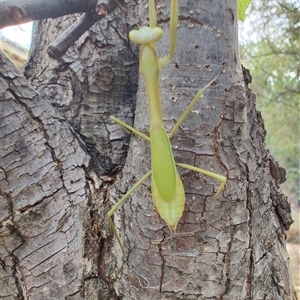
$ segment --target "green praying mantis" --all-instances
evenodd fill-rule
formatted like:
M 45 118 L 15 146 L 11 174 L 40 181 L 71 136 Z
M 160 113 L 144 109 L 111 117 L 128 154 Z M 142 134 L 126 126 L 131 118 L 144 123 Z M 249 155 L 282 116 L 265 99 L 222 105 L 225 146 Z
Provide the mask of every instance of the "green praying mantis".
M 178 0 L 171 0 L 170 32 L 169 51 L 167 56 L 159 58 L 156 51 L 156 44 L 161 38 L 163 33 L 161 28 L 157 27 L 157 20 L 154 0 L 149 0 L 149 5 L 150 27 L 146 26 L 136 30 L 132 30 L 129 34 L 130 40 L 141 47 L 139 60 L 140 66 L 140 71 L 144 80 L 146 91 L 148 104 L 150 129 L 149 130 L 149 136 L 128 125 L 113 116 L 109 118 L 123 128 L 137 135 L 146 140 L 150 143 L 151 153 L 151 170 L 135 183 L 119 201 L 111 208 L 107 214 L 110 225 L 124 255 L 124 248 L 112 220 L 112 216 L 115 212 L 130 196 L 141 184 L 151 176 L 151 188 L 153 203 L 158 213 L 171 230 L 171 232 L 175 232 L 178 223 L 184 211 L 185 199 L 185 191 L 179 174 L 176 167 L 178 167 L 198 172 L 216 179 L 221 183 L 215 195 L 216 198 L 225 186 L 226 182 L 226 177 L 194 166 L 175 162 L 172 151 L 170 141 L 192 108 L 203 93 L 217 78 L 222 70 L 222 68 L 214 78 L 197 93 L 183 113 L 169 134 L 166 131 L 163 126 L 163 115 L 161 106 L 159 80 L 161 69 L 167 65 L 171 60 L 175 51 L 177 35 L 178 11 Z

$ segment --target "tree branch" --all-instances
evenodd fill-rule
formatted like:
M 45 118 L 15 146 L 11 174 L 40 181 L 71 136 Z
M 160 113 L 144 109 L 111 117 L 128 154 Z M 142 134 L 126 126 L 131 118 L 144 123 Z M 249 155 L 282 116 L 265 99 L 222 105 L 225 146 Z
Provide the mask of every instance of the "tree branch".
M 56 59 L 61 57 L 76 40 L 87 30 L 98 21 L 110 13 L 120 4 L 120 5 L 125 2 L 122 0 L 118 1 L 108 0 L 98 0 L 97 5 L 96 3 L 96 8 L 93 12 L 89 12 L 84 14 L 72 25 L 51 43 L 47 51 L 48 51 L 49 56 Z
M 0 21 L 0 28 L 25 23 L 30 21 L 51 18 L 56 18 L 65 15 L 84 12 L 94 14 L 99 14 L 96 10 L 97 7 L 110 7 L 117 4 L 112 0 L 50 0 L 52 1 L 44 0 L 1 0 Z

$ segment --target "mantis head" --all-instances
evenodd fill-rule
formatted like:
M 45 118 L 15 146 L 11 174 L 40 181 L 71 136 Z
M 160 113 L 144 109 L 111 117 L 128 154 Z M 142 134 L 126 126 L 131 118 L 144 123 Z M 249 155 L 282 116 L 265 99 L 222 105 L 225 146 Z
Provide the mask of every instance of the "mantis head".
M 138 45 L 140 45 L 154 43 L 158 42 L 161 38 L 163 34 L 163 32 L 161 28 L 157 27 L 153 27 L 153 28 L 146 26 L 136 30 L 131 30 L 129 34 L 129 39 L 134 43 Z

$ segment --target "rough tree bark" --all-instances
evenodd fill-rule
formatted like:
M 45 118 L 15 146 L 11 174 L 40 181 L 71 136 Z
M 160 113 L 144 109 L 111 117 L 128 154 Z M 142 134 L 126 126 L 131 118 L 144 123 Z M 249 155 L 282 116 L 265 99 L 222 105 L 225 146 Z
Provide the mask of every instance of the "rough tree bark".
M 149 131 L 143 82 L 140 81 L 135 108 L 135 97 L 138 75 L 138 49 L 128 43 L 127 34 L 134 22 L 119 10 L 100 23 L 95 24 L 59 61 L 47 57 L 47 47 L 57 35 L 74 21 L 75 16 L 37 23 L 35 32 L 34 50 L 25 71 L 26 79 L 1 55 L 1 109 L 1 138 L 0 185 L 1 189 L 0 266 L 0 298 L 7 299 L 253 299 L 295 299 L 289 269 L 289 261 L 285 245 L 285 232 L 292 222 L 287 198 L 279 191 L 279 184 L 284 181 L 284 172 L 269 154 L 264 144 L 265 132 L 261 116 L 255 107 L 255 97 L 248 88 L 249 74 L 241 69 L 238 53 L 236 7 L 235 1 L 181 1 L 177 49 L 174 61 L 161 74 L 161 87 L 166 128 L 170 128 L 197 91 L 213 77 L 224 61 L 228 67 L 194 109 L 172 141 L 176 161 L 188 163 L 226 175 L 229 180 L 219 199 L 212 198 L 218 183 L 201 175 L 181 170 L 187 201 L 184 214 L 173 237 L 154 211 L 148 182 L 140 187 L 114 217 L 126 249 L 126 263 L 122 263 L 120 250 L 107 223 L 106 213 L 128 188 L 150 168 L 149 145 L 138 137 L 132 137 L 128 150 L 128 135 L 107 119 L 112 114 L 131 124 L 135 114 L 135 127 L 145 132 Z M 169 1 L 159 1 L 158 14 L 165 37 L 159 48 L 161 55 L 167 53 Z M 144 1 L 139 7 L 130 1 L 127 8 L 135 19 L 137 8 L 143 21 L 147 15 Z

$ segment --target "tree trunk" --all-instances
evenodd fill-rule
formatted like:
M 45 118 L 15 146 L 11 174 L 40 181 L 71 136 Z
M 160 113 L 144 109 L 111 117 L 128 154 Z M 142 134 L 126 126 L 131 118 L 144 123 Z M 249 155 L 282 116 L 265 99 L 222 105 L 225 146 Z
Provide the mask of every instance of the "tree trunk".
M 138 48 L 128 43 L 127 34 L 134 22 L 118 10 L 81 37 L 62 59 L 56 61 L 47 56 L 47 47 L 59 32 L 70 26 L 75 16 L 37 23 L 32 55 L 25 72 L 28 81 L 3 57 L 1 63 L 1 163 L 0 299 L 224 299 L 294 299 L 285 242 L 285 232 L 292 222 L 289 203 L 278 187 L 284 180 L 284 172 L 269 154 L 264 144 L 265 132 L 261 116 L 255 107 L 255 97 L 248 88 L 249 74 L 241 69 L 238 52 L 236 8 L 235 1 L 180 2 L 178 41 L 174 61 L 161 73 L 161 91 L 165 125 L 168 131 L 199 89 L 212 79 L 223 63 L 228 63 L 225 70 L 197 104 L 172 140 L 175 160 L 200 167 L 226 176 L 228 180 L 226 187 L 216 200 L 213 196 L 219 184 L 214 180 L 190 171 L 180 170 L 186 194 L 185 211 L 174 236 L 156 213 L 153 205 L 148 180 L 141 186 L 113 217 L 125 247 L 125 263 L 122 262 L 120 249 L 107 223 L 106 213 L 113 204 L 143 175 L 150 169 L 149 143 L 136 136 L 132 137 L 128 150 L 128 135 L 108 118 L 112 114 L 131 125 L 135 113 L 135 128 L 148 133 L 147 103 L 143 83 L 141 79 L 134 108 L 138 74 Z M 158 11 L 160 25 L 164 32 L 164 37 L 158 48 L 161 57 L 168 52 L 169 4 L 161 1 Z M 143 2 L 140 6 L 140 19 L 145 20 L 148 13 Z M 134 19 L 138 6 L 128 4 L 128 10 Z M 119 172 L 126 160 L 125 167 Z

